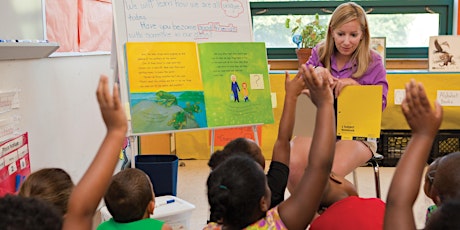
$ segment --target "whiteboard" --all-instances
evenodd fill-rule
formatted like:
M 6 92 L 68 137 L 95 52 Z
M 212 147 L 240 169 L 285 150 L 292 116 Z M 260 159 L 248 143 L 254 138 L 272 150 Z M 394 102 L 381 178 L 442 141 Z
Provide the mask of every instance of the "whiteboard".
M 0 19 L 0 39 L 9 40 L 9 39 L 32 40 L 42 40 L 45 38 L 44 15 L 43 4 L 42 0 L 2 0 L 1 4 Z
M 127 41 L 174 41 L 239 42 L 248 42 L 253 40 L 251 20 L 249 5 L 248 0 L 123 0 L 121 1 L 113 1 L 114 13 L 114 20 L 117 40 L 117 44 L 122 45 Z
M 253 42 L 253 37 L 250 8 L 248 0 L 121 0 L 112 2 L 113 7 L 114 25 L 114 34 L 115 50 L 112 51 L 112 55 L 116 55 L 118 72 L 120 83 L 121 98 L 125 108 L 129 108 L 129 105 L 125 56 L 125 42 L 179 41 L 210 42 Z

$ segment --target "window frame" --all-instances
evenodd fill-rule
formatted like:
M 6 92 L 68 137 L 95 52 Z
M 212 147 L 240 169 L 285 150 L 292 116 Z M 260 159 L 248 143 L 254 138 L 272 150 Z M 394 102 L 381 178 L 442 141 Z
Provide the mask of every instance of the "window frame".
M 403 13 L 426 13 L 435 12 L 439 14 L 439 30 L 438 35 L 452 35 L 453 28 L 454 0 L 420 0 L 416 1 L 408 0 L 377 0 L 363 1 L 355 0 L 355 2 L 362 6 L 366 11 L 371 10 L 370 14 L 374 13 L 379 14 L 398 14 L 402 13 L 401 9 L 403 9 Z M 320 15 L 325 15 L 329 14 L 339 5 L 345 2 L 349 2 L 349 0 L 345 1 L 306 1 L 262 2 L 250 2 L 251 17 L 262 15 L 287 15 L 291 14 L 308 15 L 313 15 L 317 13 Z M 387 54 L 387 58 L 394 59 L 405 59 L 428 58 L 428 47 L 412 47 L 408 48 L 402 47 L 391 47 L 386 50 Z M 291 48 L 267 48 L 267 54 L 269 59 L 296 59 L 295 47 Z

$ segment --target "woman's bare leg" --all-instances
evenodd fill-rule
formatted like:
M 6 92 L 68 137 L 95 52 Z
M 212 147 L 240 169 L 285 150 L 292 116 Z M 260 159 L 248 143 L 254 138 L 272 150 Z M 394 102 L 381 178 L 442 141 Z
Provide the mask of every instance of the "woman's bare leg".
M 290 192 L 294 191 L 293 190 L 299 182 L 301 178 L 308 163 L 308 156 L 310 149 L 312 137 L 306 136 L 295 136 L 291 141 L 291 150 L 289 170 L 289 175 L 287 187 Z
M 349 140 L 341 140 L 336 143 L 336 149 L 332 169 L 333 172 L 338 175 L 344 177 L 350 173 L 355 169 L 363 165 L 372 157 L 372 153 L 370 149 L 363 143 L 359 141 Z
M 366 145 L 359 141 L 349 140 L 341 140 L 336 143 L 335 155 L 332 168 L 332 171 L 338 175 L 344 177 L 350 173 L 356 168 L 365 164 L 372 156 L 372 152 Z M 311 137 L 301 136 L 296 136 L 291 142 L 291 152 L 289 169 L 290 169 L 287 187 L 290 192 L 296 187 L 304 171 L 308 164 L 308 155 L 311 143 Z

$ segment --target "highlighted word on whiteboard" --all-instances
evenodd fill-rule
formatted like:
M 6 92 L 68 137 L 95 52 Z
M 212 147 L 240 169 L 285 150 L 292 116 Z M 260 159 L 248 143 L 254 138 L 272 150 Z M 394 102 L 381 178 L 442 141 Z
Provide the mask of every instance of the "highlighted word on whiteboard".
M 443 106 L 460 106 L 460 91 L 458 90 L 438 90 L 437 93 L 437 99 L 439 103 Z
M 394 92 L 394 104 L 397 105 L 401 105 L 402 102 L 405 97 L 405 90 L 403 89 L 395 89 Z

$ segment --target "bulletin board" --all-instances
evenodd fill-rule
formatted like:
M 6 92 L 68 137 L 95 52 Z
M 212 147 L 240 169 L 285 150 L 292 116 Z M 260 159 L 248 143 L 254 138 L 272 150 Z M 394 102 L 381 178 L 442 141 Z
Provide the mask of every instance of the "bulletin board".
M 23 134 L 9 140 L 0 144 L 0 198 L 7 194 L 15 194 L 18 190 L 23 180 L 31 173 L 30 164 L 29 154 L 28 139 L 28 133 L 23 133 Z
M 387 78 L 389 86 L 389 89 L 387 97 L 387 106 L 382 115 L 382 130 L 410 130 L 408 125 L 401 110 L 401 103 L 405 94 L 405 84 L 412 79 L 414 79 L 419 82 L 423 83 L 428 97 L 432 105 L 436 99 L 443 105 L 443 120 L 440 129 L 443 130 L 451 130 L 460 129 L 460 124 L 458 121 L 458 114 L 460 114 L 460 78 L 458 77 L 458 73 L 441 73 L 419 72 L 395 72 L 393 73 L 387 73 Z
M 226 128 L 273 123 L 273 112 L 271 106 L 271 100 L 266 52 L 263 47 L 260 69 L 263 71 L 254 73 L 258 76 L 247 76 L 246 82 L 258 80 L 257 84 L 263 83 L 263 96 L 262 102 L 265 106 L 258 111 L 259 114 L 271 114 L 270 118 L 265 120 L 242 121 L 241 119 L 249 116 L 248 111 L 252 111 L 248 103 L 244 106 L 245 98 L 242 92 L 242 76 L 239 80 L 241 103 L 233 103 L 232 106 L 241 105 L 236 110 L 247 111 L 234 119 L 230 125 L 216 125 L 185 127 L 192 122 L 181 122 L 187 114 L 180 111 L 171 114 L 165 115 L 163 109 L 168 109 L 176 105 L 187 111 L 190 110 L 194 111 L 193 118 L 200 116 L 197 112 L 205 106 L 200 102 L 190 101 L 182 106 L 176 100 L 183 95 L 175 95 L 175 90 L 167 91 L 160 90 L 150 91 L 148 96 L 141 95 L 145 103 L 135 108 L 132 98 L 135 94 L 129 90 L 132 82 L 129 76 L 133 76 L 129 71 L 127 61 L 134 62 L 141 59 L 133 50 L 135 45 L 140 51 L 145 47 L 149 50 L 146 55 L 157 56 L 167 53 L 169 59 L 179 60 L 181 51 L 173 47 L 163 51 L 159 46 L 172 46 L 176 44 L 181 47 L 189 46 L 183 42 L 194 42 L 200 45 L 199 59 L 205 59 L 210 56 L 202 53 L 201 44 L 206 43 L 208 47 L 216 47 L 209 43 L 227 43 L 231 48 L 231 43 L 252 43 L 253 37 L 249 4 L 247 0 L 207 0 L 203 1 L 193 0 L 170 0 L 162 1 L 140 0 L 113 1 L 115 46 L 122 101 L 129 110 L 130 135 L 140 135 L 156 133 L 165 133 L 215 128 Z M 159 130 L 152 129 L 142 130 L 134 130 L 134 120 L 139 120 L 139 113 L 148 120 L 155 120 L 158 113 L 167 116 L 165 123 L 170 126 Z M 213 94 L 224 91 L 228 101 L 237 99 L 231 97 L 231 88 L 229 84 L 227 89 L 208 93 Z M 200 79 L 202 72 L 198 71 L 188 79 Z M 196 62 L 192 55 L 187 55 L 194 52 L 184 52 L 190 61 Z M 199 94 L 186 92 L 188 97 L 199 98 Z M 226 74 L 222 79 L 231 83 L 230 75 Z M 226 52 L 242 53 L 248 51 L 237 51 L 228 48 Z M 151 78 L 155 78 L 157 72 L 153 71 Z M 176 68 L 181 68 L 183 61 Z M 164 107 L 157 107 L 158 102 Z M 214 55 L 213 51 L 204 51 L 210 53 Z M 159 42 L 156 48 L 154 42 Z M 219 53 L 226 54 L 221 49 Z M 142 120 L 143 124 L 150 123 Z M 245 63 L 248 68 L 251 64 Z M 140 70 L 142 67 L 135 66 Z M 155 68 L 151 64 L 150 68 Z

